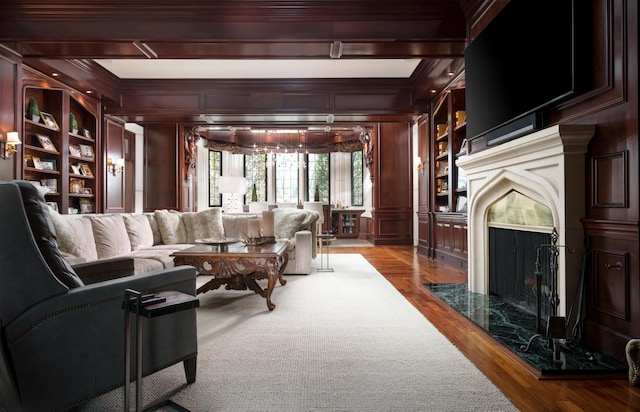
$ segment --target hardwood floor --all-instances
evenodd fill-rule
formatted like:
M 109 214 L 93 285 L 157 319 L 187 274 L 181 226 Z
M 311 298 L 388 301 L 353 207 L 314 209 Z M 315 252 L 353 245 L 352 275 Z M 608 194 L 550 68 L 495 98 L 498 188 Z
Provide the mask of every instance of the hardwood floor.
M 630 386 L 626 377 L 601 379 L 539 380 L 522 365 L 507 351 L 496 345 L 495 341 L 484 332 L 449 307 L 430 295 L 421 285 L 426 282 L 441 283 L 466 282 L 466 273 L 449 267 L 417 254 L 414 247 L 409 246 L 371 247 L 342 247 L 330 248 L 330 254 L 360 253 L 382 274 L 481 371 L 522 411 L 640 411 L 640 389 Z

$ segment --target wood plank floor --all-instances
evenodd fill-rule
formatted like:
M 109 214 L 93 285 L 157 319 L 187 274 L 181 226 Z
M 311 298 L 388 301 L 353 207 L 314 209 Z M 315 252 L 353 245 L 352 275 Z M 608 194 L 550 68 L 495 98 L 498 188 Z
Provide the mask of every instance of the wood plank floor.
M 481 371 L 522 411 L 640 411 L 640 388 L 631 387 L 625 377 L 614 379 L 539 380 L 507 351 L 498 347 L 491 337 L 453 310 L 429 294 L 421 285 L 426 282 L 439 283 L 466 282 L 466 273 L 449 267 L 417 254 L 414 246 L 341 247 L 330 248 L 330 253 L 360 253 L 382 274 Z

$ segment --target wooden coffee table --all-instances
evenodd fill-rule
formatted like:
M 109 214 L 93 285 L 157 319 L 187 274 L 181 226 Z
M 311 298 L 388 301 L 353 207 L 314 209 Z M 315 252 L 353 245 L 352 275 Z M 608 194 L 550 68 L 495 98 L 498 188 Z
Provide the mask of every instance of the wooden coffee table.
M 199 274 L 213 275 L 215 277 L 197 289 L 197 295 L 220 287 L 225 284 L 225 290 L 245 290 L 250 289 L 265 298 L 269 310 L 273 310 L 276 306 L 271 301 L 271 295 L 277 279 L 283 285 L 287 284 L 282 275 L 288 261 L 287 243 L 283 241 L 256 246 L 247 246 L 241 242 L 234 243 L 223 246 L 200 244 L 175 252 L 171 255 L 175 265 L 189 265 L 194 266 Z M 264 290 L 255 280 L 267 279 L 267 286 Z

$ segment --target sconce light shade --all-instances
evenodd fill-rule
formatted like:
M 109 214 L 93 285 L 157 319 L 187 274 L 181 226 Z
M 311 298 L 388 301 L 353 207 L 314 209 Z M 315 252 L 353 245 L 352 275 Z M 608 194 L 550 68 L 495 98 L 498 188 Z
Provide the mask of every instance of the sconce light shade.
M 419 173 L 422 174 L 424 173 L 424 164 L 419 156 L 417 156 L 415 161 L 416 163 L 416 168 Z
M 0 156 L 4 159 L 9 159 L 13 154 L 17 152 L 17 145 L 21 144 L 18 132 L 8 132 L 4 138 L 0 138 Z
M 115 161 L 111 158 L 107 158 L 107 171 L 114 176 L 118 174 L 123 173 L 124 169 L 125 162 L 123 158 L 116 159 Z
M 18 132 L 8 132 L 7 135 L 7 139 L 6 143 L 9 144 L 16 145 L 21 144 L 21 141 L 20 141 Z

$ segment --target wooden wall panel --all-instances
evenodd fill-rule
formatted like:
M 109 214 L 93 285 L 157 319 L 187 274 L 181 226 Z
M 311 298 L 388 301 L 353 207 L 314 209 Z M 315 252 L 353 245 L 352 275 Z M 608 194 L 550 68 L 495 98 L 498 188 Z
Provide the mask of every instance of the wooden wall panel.
M 627 207 L 628 203 L 628 190 L 629 188 L 627 180 L 628 171 L 627 158 L 627 151 L 606 154 L 592 157 L 592 175 L 593 197 L 591 207 Z
M 468 244 L 467 237 L 468 229 L 465 215 L 451 214 L 437 212 L 431 214 L 433 221 L 434 230 L 432 242 L 433 242 L 433 249 L 427 251 L 436 259 L 450 266 L 461 269 L 466 270 L 468 265 Z
M 195 94 L 182 94 L 176 93 L 169 97 L 156 93 L 151 93 L 147 94 L 122 94 L 122 104 L 134 112 L 137 109 L 149 107 L 152 107 L 156 110 L 175 110 L 176 106 L 185 109 L 197 109 L 200 107 L 199 100 L 199 95 Z
M 106 172 L 106 159 L 109 158 L 115 159 L 124 158 L 124 124 L 108 118 L 105 119 L 104 136 L 103 145 L 104 143 L 105 163 L 104 179 L 105 185 L 104 213 L 120 213 L 125 211 L 125 174 L 120 173 L 115 176 Z
M 621 360 L 625 359 L 624 348 L 628 340 L 640 336 L 640 300 L 637 295 L 640 288 L 640 278 L 638 274 L 640 245 L 637 222 L 620 222 L 585 220 L 586 233 L 591 242 L 587 281 L 586 306 L 585 339 L 587 344 Z
M 413 244 L 412 225 L 413 219 L 412 196 L 413 192 L 412 187 L 411 128 L 410 123 L 380 123 L 375 141 L 374 154 L 375 159 L 373 170 L 375 175 L 373 189 L 373 215 L 375 227 L 373 243 L 377 245 L 409 245 Z
M 144 200 L 143 211 L 153 211 L 157 209 L 168 209 L 179 210 L 179 197 L 177 180 L 179 176 L 178 165 L 178 149 L 177 145 L 178 131 L 178 124 L 145 124 L 144 129 Z
M 17 99 L 17 64 L 4 59 L 0 56 L 0 134 L 4 137 L 8 131 L 19 131 L 17 123 L 16 107 L 17 101 L 22 101 Z M 9 160 L 0 159 L 0 180 L 10 180 L 15 178 L 17 173 L 18 165 L 22 158 L 18 153 Z M 24 138 L 21 133 L 21 138 L 24 142 Z M 21 152 L 21 146 L 17 149 Z
M 125 212 L 135 212 L 135 133 L 125 130 L 124 135 L 123 147 L 125 163 L 125 186 L 124 190 L 125 194 Z
M 336 93 L 334 100 L 334 106 L 336 110 L 352 110 L 356 109 L 378 111 L 382 108 L 393 108 L 403 110 L 411 110 L 412 103 L 412 95 L 409 93 L 399 93 L 395 92 L 386 94 L 364 94 L 360 93 L 356 94 Z

